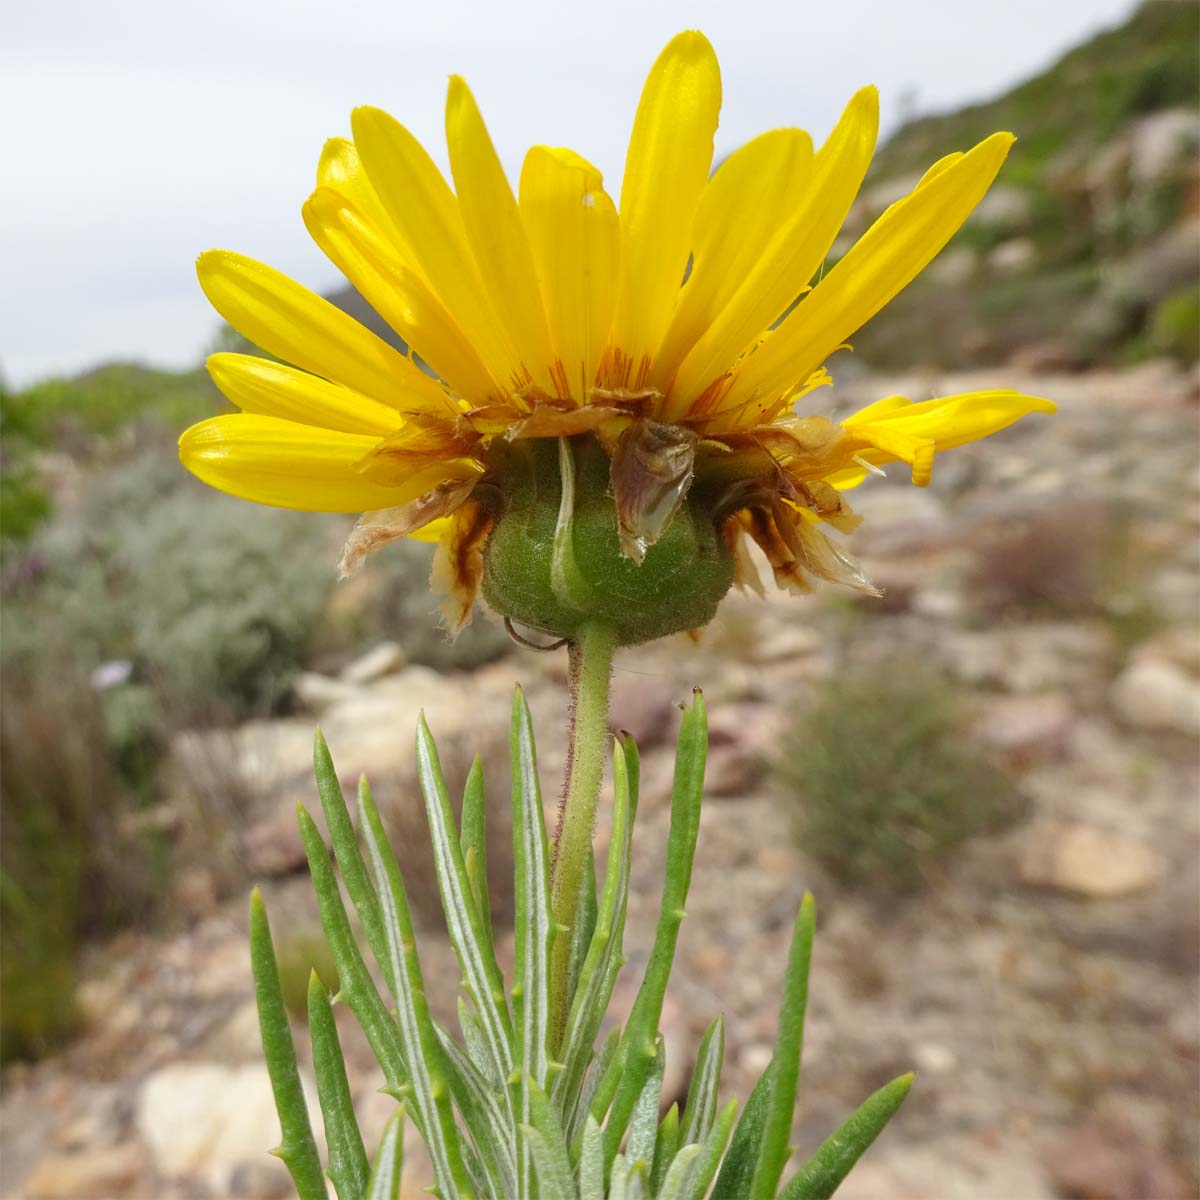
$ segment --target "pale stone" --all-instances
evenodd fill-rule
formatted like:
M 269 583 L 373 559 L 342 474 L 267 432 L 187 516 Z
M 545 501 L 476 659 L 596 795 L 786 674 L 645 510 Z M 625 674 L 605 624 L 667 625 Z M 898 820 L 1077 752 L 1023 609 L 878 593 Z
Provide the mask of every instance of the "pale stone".
M 348 683 L 357 684 L 368 683 L 395 673 L 406 665 L 406 658 L 403 650 L 399 644 L 393 641 L 386 641 L 377 645 L 349 664 L 341 671 L 340 679 Z
M 293 681 L 292 690 L 295 700 L 308 712 L 321 713 L 331 706 L 346 699 L 352 694 L 353 687 L 342 680 L 333 678 L 314 672 L 305 671 L 300 673 Z
M 979 739 L 1019 766 L 1060 759 L 1066 754 L 1075 720 L 1074 707 L 1065 695 L 1056 693 L 1042 695 L 1004 697 L 990 704 L 977 724 L 976 732 Z
M 151 1152 L 158 1173 L 170 1179 L 202 1177 L 217 1196 L 228 1194 L 234 1173 L 241 1164 L 259 1161 L 280 1139 L 280 1127 L 266 1067 L 260 1064 L 230 1067 L 207 1061 L 166 1065 L 146 1078 L 138 1094 L 135 1114 L 136 1128 Z M 321 1125 L 318 1113 L 315 1126 Z
M 1111 698 L 1115 711 L 1124 722 L 1137 728 L 1171 731 L 1192 736 L 1200 735 L 1200 681 L 1171 663 L 1148 658 L 1133 663 L 1119 676 L 1112 688 Z
M 1028 238 L 1017 238 L 1007 240 L 994 248 L 988 256 L 988 263 L 996 271 L 1006 274 L 1014 274 L 1031 268 L 1037 260 L 1037 251 L 1034 242 Z
M 142 1148 L 133 1142 L 120 1145 L 78 1152 L 68 1155 L 47 1157 L 39 1162 L 25 1182 L 21 1194 L 28 1200 L 94 1200 L 98 1197 L 128 1195 L 146 1165 Z
M 1027 883 L 1090 898 L 1114 898 L 1146 892 L 1158 882 L 1162 871 L 1161 859 L 1150 847 L 1106 830 L 1080 823 L 1046 822 L 1029 830 L 1027 851 L 1021 865 L 1021 877 Z

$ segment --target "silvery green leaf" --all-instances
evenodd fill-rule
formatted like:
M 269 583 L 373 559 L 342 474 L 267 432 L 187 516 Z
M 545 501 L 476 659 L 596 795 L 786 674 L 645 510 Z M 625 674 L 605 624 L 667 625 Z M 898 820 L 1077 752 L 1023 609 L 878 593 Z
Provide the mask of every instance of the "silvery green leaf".
M 713 1121 L 710 1131 L 702 1145 L 702 1152 L 692 1163 L 681 1196 L 684 1200 L 701 1200 L 705 1196 L 722 1160 L 737 1114 L 738 1104 L 736 1100 L 731 1100 Z
M 644 1163 L 648 1171 L 652 1170 L 659 1119 L 661 1088 L 665 1065 L 665 1042 L 661 1035 L 657 1038 L 654 1064 L 633 1109 L 629 1125 L 629 1135 L 625 1151 L 627 1159 L 632 1163 Z
M 439 1185 L 448 1196 L 467 1182 L 460 1138 L 451 1107 L 444 1056 L 428 1009 L 407 898 L 400 870 L 386 837 L 368 785 L 364 779 L 360 784 L 358 799 L 360 823 L 375 879 L 386 950 L 382 965 L 396 1001 L 396 1023 L 400 1032 L 400 1042 L 413 1103 Z
M 301 1085 L 266 912 L 259 889 L 255 888 L 251 894 L 249 909 L 250 952 L 257 1007 L 265 1059 L 282 1131 L 282 1142 L 274 1152 L 284 1163 L 292 1177 L 300 1200 L 326 1200 L 325 1183 Z
M 690 1183 L 695 1170 L 696 1161 L 703 1153 L 703 1147 L 698 1144 L 689 1144 L 682 1147 L 673 1158 L 667 1171 L 661 1187 L 657 1193 L 658 1200 L 683 1200 L 691 1194 Z
M 600 1081 L 616 1058 L 620 1041 L 620 1029 L 613 1029 L 609 1033 L 587 1072 L 578 1097 L 569 1115 L 564 1115 L 564 1126 L 569 1142 L 574 1152 L 586 1120 L 588 1119 L 593 1095 Z
M 369 1167 L 362 1138 L 354 1112 L 346 1072 L 344 1059 L 328 994 L 315 969 L 310 972 L 307 999 L 308 1021 L 319 1104 L 321 1108 L 328 1150 L 328 1175 L 334 1184 L 339 1200 L 360 1200 L 367 1185 Z
M 750 1193 L 752 1197 L 774 1197 L 785 1164 L 791 1152 L 789 1143 L 793 1119 L 801 1055 L 809 973 L 815 922 L 815 906 L 811 893 L 806 893 L 798 910 L 786 968 L 777 1037 L 771 1068 L 773 1077 L 763 1121 L 761 1142 Z
M 610 1179 L 607 1200 L 628 1200 L 628 1188 L 629 1166 L 623 1155 L 619 1153 L 614 1157 L 610 1170 Z
M 837 1131 L 823 1142 L 811 1159 L 802 1166 L 782 1190 L 779 1200 L 828 1200 L 860 1157 L 880 1133 L 908 1094 L 913 1078 L 910 1072 L 891 1081 L 868 1098 Z
M 748 1195 L 756 1164 L 774 1071 L 774 1064 L 770 1063 L 757 1080 L 734 1131 L 730 1148 L 723 1161 L 710 1200 L 740 1200 Z
M 707 1137 L 716 1111 L 717 1096 L 720 1080 L 724 1047 L 724 1019 L 719 1015 L 709 1026 L 701 1041 L 680 1129 L 680 1144 L 700 1143 Z
M 582 1144 L 579 1165 L 579 1192 L 580 1200 L 605 1200 L 603 1142 L 601 1129 L 595 1118 L 587 1115 L 582 1138 Z
M 477 1069 L 485 1076 L 493 1091 L 503 1092 L 508 1084 L 495 1073 L 495 1060 L 490 1050 L 487 1037 L 478 1014 L 474 1012 L 460 994 L 457 1001 L 458 1022 L 468 1056 Z
M 679 1107 L 677 1101 L 672 1103 L 666 1115 L 660 1123 L 657 1133 L 654 1154 L 654 1163 L 651 1175 L 651 1192 L 657 1195 L 662 1185 L 669 1167 L 679 1147 Z
M 377 895 L 368 875 L 329 748 L 319 729 L 314 737 L 314 770 L 318 793 L 338 868 L 373 953 L 378 961 L 383 962 L 386 950 Z
M 517 1186 L 517 1171 L 513 1132 L 505 1100 L 492 1089 L 482 1073 L 469 1057 L 447 1032 L 439 1028 L 438 1033 L 449 1070 L 451 1090 L 463 1121 L 481 1155 L 485 1172 L 492 1185 L 487 1191 L 493 1194 L 507 1196 L 515 1193 Z
M 654 942 L 644 977 L 624 1030 L 616 1086 L 604 1126 L 606 1156 L 613 1156 L 621 1142 L 635 1104 L 654 1062 L 654 1043 L 690 883 L 699 826 L 700 807 L 707 750 L 707 721 L 703 698 L 697 689 L 691 706 L 684 711 L 676 754 L 665 876 L 660 913 Z M 601 1100 L 606 1099 L 600 1087 L 597 1094 Z M 594 1098 L 592 1109 L 594 1115 L 598 1103 Z
M 639 1159 L 628 1166 L 626 1180 L 626 1200 L 645 1200 L 648 1194 L 649 1182 L 649 1173 L 647 1164 Z
M 552 1197 L 570 1197 L 574 1195 L 573 1174 L 561 1127 L 552 1104 L 542 1088 L 534 1080 L 527 1080 L 525 1091 L 529 1098 L 532 1121 L 531 1132 L 538 1136 L 528 1139 L 534 1159 L 537 1186 L 530 1193 L 548 1200 Z
M 390 1118 L 386 1126 L 376 1155 L 367 1187 L 366 1200 L 398 1200 L 402 1166 L 404 1105 L 401 1105 L 397 1112 Z
M 552 1082 L 551 1095 L 562 1111 L 575 1113 L 582 1084 L 592 1058 L 595 1040 L 604 1018 L 622 960 L 621 950 L 629 887 L 633 825 L 637 805 L 636 779 L 637 749 L 631 737 L 622 744 L 614 744 L 613 762 L 614 800 L 609 853 L 601 898 L 588 950 L 577 982 L 560 1054 L 564 1069 Z M 578 1121 L 568 1121 L 573 1140 L 578 1134 Z
M 437 875 L 447 927 L 468 990 L 475 1003 L 496 1075 L 506 1079 L 514 1067 L 511 1044 L 513 1032 L 502 980 L 491 943 L 484 938 L 481 919 L 472 899 L 453 815 L 433 738 L 422 714 L 417 729 L 417 759 L 418 773 L 425 800 Z
M 486 829 L 486 803 L 482 760 L 476 755 L 465 783 L 461 814 L 461 846 L 471 888 L 471 893 L 481 920 L 485 941 L 493 943 L 491 915 L 487 886 Z
M 317 898 L 319 915 L 339 977 L 340 993 L 354 1013 L 384 1074 L 387 1090 L 397 1099 L 403 1098 L 407 1085 L 400 1031 L 380 996 L 367 968 L 352 931 L 325 844 L 314 822 L 302 805 L 298 805 L 298 816 L 301 834 Z

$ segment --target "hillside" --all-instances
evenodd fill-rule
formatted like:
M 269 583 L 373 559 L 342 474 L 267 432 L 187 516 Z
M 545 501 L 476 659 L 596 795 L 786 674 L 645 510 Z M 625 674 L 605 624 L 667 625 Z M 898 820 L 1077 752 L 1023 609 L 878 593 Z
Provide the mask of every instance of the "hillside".
M 873 216 L 911 187 L 929 164 L 952 149 L 965 149 L 995 130 L 1011 130 L 1019 137 L 998 183 L 948 251 L 856 340 L 856 350 L 873 367 L 927 363 L 949 367 L 1009 358 L 1016 353 L 1058 366 L 1078 368 L 1099 362 L 1128 362 L 1161 352 L 1194 359 L 1200 338 L 1197 310 L 1200 116 L 1200 6 L 1169 0 L 1150 0 L 1125 23 L 1070 51 L 1050 68 L 998 98 L 948 114 L 924 116 L 902 127 L 880 150 L 840 248 L 844 249 Z

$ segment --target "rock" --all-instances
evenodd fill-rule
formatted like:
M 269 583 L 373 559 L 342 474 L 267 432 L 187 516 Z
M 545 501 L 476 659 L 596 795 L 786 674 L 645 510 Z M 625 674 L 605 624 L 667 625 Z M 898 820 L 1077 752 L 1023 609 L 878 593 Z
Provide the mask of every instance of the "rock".
M 973 211 L 968 221 L 971 225 L 988 225 L 1015 228 L 1027 225 L 1030 220 L 1032 211 L 1032 197 L 1030 192 L 1024 188 L 1001 184 L 991 188 Z
M 143 1083 L 137 1097 L 135 1119 L 137 1130 L 150 1151 L 158 1173 L 173 1180 L 199 1176 L 216 1195 L 234 1195 L 233 1176 L 245 1164 L 259 1163 L 279 1139 L 280 1129 L 266 1066 L 254 1065 L 231 1067 L 209 1062 L 176 1062 L 155 1071 Z M 313 1125 L 320 1127 L 319 1115 Z
M 1163 1151 L 1147 1143 L 1127 1121 L 1115 1116 L 1096 1116 L 1077 1126 L 1051 1145 L 1044 1155 L 1045 1166 L 1062 1195 L 1091 1200 L 1186 1200 L 1191 1194 L 1181 1175 Z
M 1134 657 L 1138 661 L 1155 661 L 1166 662 L 1192 675 L 1200 676 L 1200 626 L 1190 624 L 1186 627 L 1170 629 L 1148 640 L 1137 647 Z
M 976 736 L 985 744 L 1000 753 L 1011 767 L 1020 768 L 1063 758 L 1066 754 L 1075 720 L 1075 711 L 1069 699 L 1060 692 L 1042 695 L 1004 697 L 990 704 L 976 725 Z
M 400 645 L 392 641 L 386 641 L 377 645 L 358 658 L 354 660 L 343 669 L 340 675 L 342 681 L 352 684 L 368 683 L 395 673 L 406 665 L 406 657 Z
M 1160 180 L 1189 155 L 1194 155 L 1200 146 L 1200 117 L 1190 108 L 1181 107 L 1157 111 L 1133 124 L 1130 135 L 1130 173 L 1136 181 L 1142 184 L 1152 184 Z
M 636 675 L 626 670 L 623 659 L 618 662 L 614 673 L 610 711 L 613 725 L 631 733 L 640 748 L 645 749 L 659 745 L 672 736 L 677 721 L 678 704 L 684 697 L 669 680 L 658 676 Z
M 342 680 L 329 677 L 315 672 L 305 671 L 296 676 L 292 685 L 293 695 L 299 705 L 308 712 L 319 713 L 336 704 L 349 698 L 353 691 L 353 687 Z
M 1022 879 L 1028 884 L 1053 888 L 1069 894 L 1096 899 L 1122 897 L 1144 892 L 1155 886 L 1161 876 L 1162 864 L 1158 855 L 1149 847 L 1106 830 L 1080 823 L 1049 821 L 1033 826 L 1028 832 L 1027 848 L 1020 867 Z
M 256 878 L 275 878 L 289 875 L 304 868 L 307 862 L 307 856 L 299 829 L 295 804 L 288 798 L 280 804 L 273 813 L 253 824 L 242 837 L 242 849 L 249 874 Z
M 929 274 L 935 282 L 944 287 L 953 288 L 962 287 L 968 284 L 975 273 L 978 263 L 978 256 L 974 250 L 965 246 L 957 246 L 949 249 L 935 260 L 928 269 Z
M 1117 679 L 1112 688 L 1111 699 L 1116 714 L 1127 724 L 1137 728 L 1168 731 L 1194 736 L 1200 735 L 1200 681 L 1168 662 L 1147 658 L 1132 663 Z
M 230 1175 L 230 1195 L 242 1200 L 287 1200 L 295 1194 L 294 1186 L 283 1162 L 265 1157 L 262 1161 L 246 1162 L 237 1166 Z
M 134 1142 L 99 1149 L 87 1150 L 64 1156 L 53 1156 L 41 1160 L 26 1180 L 21 1193 L 27 1200 L 96 1200 L 101 1197 L 113 1197 L 131 1194 L 134 1185 L 146 1167 L 145 1151 Z

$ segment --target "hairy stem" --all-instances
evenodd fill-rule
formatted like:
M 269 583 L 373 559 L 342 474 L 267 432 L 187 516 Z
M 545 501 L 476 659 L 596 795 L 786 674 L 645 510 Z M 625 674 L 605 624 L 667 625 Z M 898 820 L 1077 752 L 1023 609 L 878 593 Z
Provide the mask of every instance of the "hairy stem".
M 557 928 L 552 948 L 550 970 L 551 1046 L 558 1048 L 569 1008 L 568 981 L 571 950 L 571 934 L 579 907 L 581 888 L 588 865 L 605 752 L 611 671 L 616 636 L 606 625 L 585 625 L 571 648 L 571 724 L 567 775 L 554 849 L 550 885 L 552 917 Z

